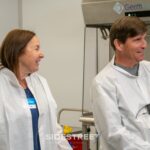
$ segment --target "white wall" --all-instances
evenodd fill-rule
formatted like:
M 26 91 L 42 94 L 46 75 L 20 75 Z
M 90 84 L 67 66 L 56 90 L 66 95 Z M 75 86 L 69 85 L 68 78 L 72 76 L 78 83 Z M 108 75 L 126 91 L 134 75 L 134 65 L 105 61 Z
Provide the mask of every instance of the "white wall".
M 9 30 L 14 29 L 12 28 L 17 28 L 19 26 L 18 11 L 18 0 L 14 0 L 10 2 L 10 0 L 0 0 L 0 43 L 1 43 L 3 39 Z
M 82 84 L 83 62 L 83 40 L 84 36 L 83 29 L 84 31 L 84 26 L 81 7 L 81 0 L 42 0 L 44 1 L 38 0 L 23 0 L 22 4 L 23 14 L 22 12 L 23 18 L 23 28 L 29 29 L 35 31 L 39 37 L 41 42 L 41 46 L 45 54 L 45 58 L 41 64 L 40 73 L 47 78 L 52 91 L 54 97 L 58 105 L 59 110 L 62 108 L 81 108 L 82 102 Z M 62 116 L 61 123 L 72 124 L 72 125 L 76 124 L 78 119 L 81 114 L 77 116 L 77 113 L 72 113 L 68 112 L 64 112 Z M 67 113 L 69 115 L 63 115 Z M 64 123 L 62 120 L 65 120 Z

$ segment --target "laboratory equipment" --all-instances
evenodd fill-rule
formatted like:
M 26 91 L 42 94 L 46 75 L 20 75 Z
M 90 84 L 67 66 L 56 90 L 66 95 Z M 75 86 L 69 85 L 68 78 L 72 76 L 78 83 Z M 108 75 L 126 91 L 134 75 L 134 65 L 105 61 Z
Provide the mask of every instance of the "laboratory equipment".
M 62 124 L 61 119 L 61 117 L 62 113 L 69 112 L 69 113 L 72 112 L 82 112 L 82 109 L 70 108 L 63 108 L 58 112 L 57 121 L 57 122 L 62 126 L 64 135 L 68 141 L 71 146 L 73 150 L 82 150 L 83 141 L 82 134 L 82 129 L 79 127 L 71 126 L 67 124 Z M 86 145 L 87 143 L 86 147 L 87 147 L 91 146 L 89 144 L 89 140 L 87 137 L 86 143 L 84 142 Z M 84 110 L 87 114 L 89 112 L 85 110 Z

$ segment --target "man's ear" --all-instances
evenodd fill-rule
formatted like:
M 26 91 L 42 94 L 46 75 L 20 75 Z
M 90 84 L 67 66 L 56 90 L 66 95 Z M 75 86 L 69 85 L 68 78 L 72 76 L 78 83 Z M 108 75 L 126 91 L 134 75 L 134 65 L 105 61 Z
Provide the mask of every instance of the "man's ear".
M 124 44 L 117 39 L 114 40 L 114 45 L 116 49 L 116 50 L 121 51 L 123 51 L 123 48 Z

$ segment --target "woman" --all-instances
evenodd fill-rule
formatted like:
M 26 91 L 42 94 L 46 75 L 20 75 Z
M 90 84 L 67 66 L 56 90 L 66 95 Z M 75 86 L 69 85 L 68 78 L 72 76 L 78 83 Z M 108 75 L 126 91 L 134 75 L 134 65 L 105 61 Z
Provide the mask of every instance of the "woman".
M 2 66 L 0 70 L 0 150 L 70 150 L 72 149 L 64 137 L 62 136 L 60 127 L 57 123 L 56 114 L 56 110 L 57 106 L 52 96 L 47 83 L 45 79 L 35 72 L 39 70 L 39 62 L 44 56 L 40 48 L 40 43 L 38 38 L 35 33 L 27 30 L 15 29 L 8 33 L 1 46 L 0 53 L 0 58 Z

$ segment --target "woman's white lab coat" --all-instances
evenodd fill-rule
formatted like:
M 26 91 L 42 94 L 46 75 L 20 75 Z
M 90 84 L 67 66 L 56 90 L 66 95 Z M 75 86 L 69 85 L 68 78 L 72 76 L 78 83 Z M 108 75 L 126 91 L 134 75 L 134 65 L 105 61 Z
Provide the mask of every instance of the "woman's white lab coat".
M 15 75 L 9 70 L 5 68 L 0 70 L 0 150 L 33 150 L 33 140 L 32 121 L 30 109 L 29 109 L 26 96 L 23 88 L 19 84 L 17 80 Z M 41 148 L 41 150 L 70 150 L 72 149 L 66 140 L 62 135 L 61 128 L 57 123 L 56 114 L 56 110 L 57 106 L 52 96 L 46 81 L 43 77 L 39 76 L 36 72 L 26 78 L 27 84 L 29 88 L 33 94 L 36 99 L 39 112 L 39 133 Z
M 98 74 L 94 80 L 92 90 L 93 110 L 95 121 L 96 127 L 100 135 L 101 142 L 100 147 L 101 150 L 150 150 L 150 116 L 147 111 L 146 106 L 148 104 L 150 104 L 150 62 L 144 61 L 140 62 L 139 71 L 137 76 L 132 75 L 121 68 L 114 65 L 114 57 L 111 62 Z

